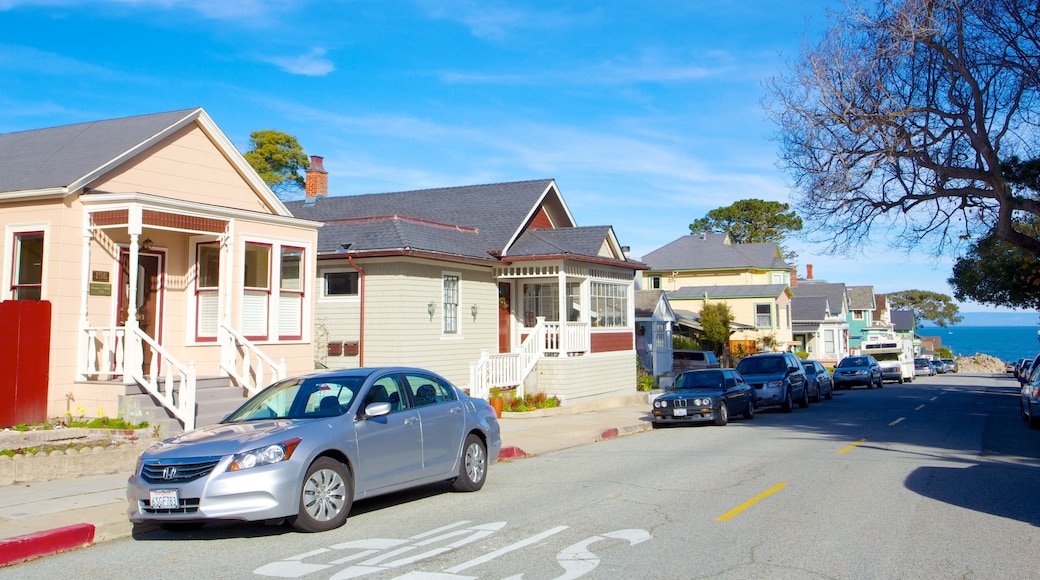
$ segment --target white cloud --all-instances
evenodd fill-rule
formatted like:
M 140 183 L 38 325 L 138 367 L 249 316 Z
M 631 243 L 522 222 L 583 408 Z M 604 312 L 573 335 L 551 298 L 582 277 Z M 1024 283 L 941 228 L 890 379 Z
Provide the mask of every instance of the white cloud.
M 276 65 L 285 71 L 294 74 L 308 76 L 323 76 L 327 75 L 335 70 L 335 66 L 333 62 L 325 57 L 326 50 L 322 48 L 314 48 L 308 53 L 303 55 L 291 57 L 275 57 L 267 60 Z

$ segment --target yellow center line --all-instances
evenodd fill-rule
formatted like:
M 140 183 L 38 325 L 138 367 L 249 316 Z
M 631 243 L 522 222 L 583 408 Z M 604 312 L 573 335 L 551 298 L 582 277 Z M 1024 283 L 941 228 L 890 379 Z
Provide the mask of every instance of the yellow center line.
M 725 521 L 734 517 L 761 500 L 786 487 L 786 483 L 781 482 L 773 487 L 750 499 L 741 504 L 732 510 L 716 518 L 716 521 Z
M 901 422 L 906 418 L 904 417 L 900 417 L 888 425 L 890 426 L 894 426 Z
M 849 451 L 867 441 L 866 439 L 862 439 L 858 441 L 846 446 L 837 452 L 839 454 L 843 454 Z

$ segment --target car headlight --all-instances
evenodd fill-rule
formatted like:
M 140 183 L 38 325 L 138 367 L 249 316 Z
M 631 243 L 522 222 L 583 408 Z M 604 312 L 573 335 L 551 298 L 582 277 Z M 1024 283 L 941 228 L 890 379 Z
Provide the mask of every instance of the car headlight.
M 769 388 L 778 388 L 783 386 L 783 380 L 771 380 L 766 382 L 766 387 Z
M 654 400 L 654 407 L 657 408 L 663 408 L 667 407 L 667 401 L 658 400 Z
M 301 441 L 300 437 L 293 439 L 240 453 L 234 455 L 228 469 L 230 471 L 236 471 L 288 460 L 297 446 Z
M 704 398 L 700 399 L 695 399 L 694 402 L 695 406 L 710 406 L 711 404 L 711 399 L 709 398 Z

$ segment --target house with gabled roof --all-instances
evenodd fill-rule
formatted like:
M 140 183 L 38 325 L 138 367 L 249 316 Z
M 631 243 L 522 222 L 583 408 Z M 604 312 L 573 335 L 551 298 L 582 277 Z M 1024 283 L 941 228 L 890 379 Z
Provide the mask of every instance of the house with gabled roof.
M 312 370 L 314 273 L 318 223 L 294 217 L 253 170 L 203 109 L 193 109 L 84 123 L 0 135 L 0 298 L 5 320 L 0 338 L 8 357 L 1 364 L 8 374 L 0 383 L 0 424 L 31 423 L 68 414 L 156 420 L 155 412 L 176 418 L 183 429 L 217 420 L 229 409 L 212 409 L 210 402 L 230 397 L 231 409 L 253 391 L 282 376 Z M 204 381 L 217 389 L 201 391 Z
M 791 288 L 796 302 L 808 298 L 825 298 L 826 310 L 819 327 L 819 341 L 812 357 L 827 362 L 836 362 L 849 355 L 849 298 L 845 283 L 832 283 L 813 278 L 812 266 L 808 265 L 806 278 L 795 278 Z M 803 332 L 808 330 L 803 326 Z
M 637 330 L 643 330 L 648 349 L 647 358 L 645 365 L 656 381 L 662 376 L 670 374 L 673 369 L 673 345 L 672 338 L 674 329 L 680 318 L 671 306 L 666 293 L 662 290 L 636 290 L 634 296 L 635 307 L 634 311 Z
M 792 300 L 793 335 L 797 345 L 796 350 L 806 352 L 809 358 L 819 360 L 823 365 L 833 366 L 848 354 L 841 339 L 847 324 L 845 320 L 833 314 L 826 296 L 801 296 L 796 294 Z
M 849 331 L 849 349 L 858 349 L 863 339 L 865 329 L 874 325 L 873 312 L 876 308 L 875 297 L 873 286 L 847 286 L 846 289 L 849 301 L 849 313 L 848 317 Z
M 774 243 L 734 244 L 725 233 L 698 233 L 681 237 L 641 257 L 648 269 L 642 272 L 640 281 L 643 288 L 665 290 L 674 308 L 686 312 L 699 313 L 704 304 L 712 300 L 720 300 L 731 306 L 735 324 L 732 339 L 753 350 L 764 341 L 773 344 L 772 348 L 783 350 L 792 345 L 790 298 L 791 267 L 781 257 L 779 247 Z
M 330 196 L 322 158 L 315 156 L 307 173 L 307 199 L 286 204 L 294 216 L 325 224 L 318 234 L 316 324 L 319 330 L 318 357 L 330 368 L 406 364 L 432 369 L 480 397 L 496 387 L 542 392 L 570 401 L 632 393 L 637 378 L 634 338 L 634 273 L 645 266 L 628 258 L 610 226 L 578 227 L 555 182 L 550 179 L 359 195 Z

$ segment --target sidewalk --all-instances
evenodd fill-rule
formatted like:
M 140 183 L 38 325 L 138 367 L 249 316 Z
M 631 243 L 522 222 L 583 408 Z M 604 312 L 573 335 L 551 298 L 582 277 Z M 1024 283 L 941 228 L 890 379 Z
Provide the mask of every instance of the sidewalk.
M 39 556 L 130 536 L 133 528 L 126 516 L 125 485 L 135 463 L 136 457 L 117 474 L 87 475 L 56 480 L 0 486 L 0 566 Z M 618 436 L 650 430 L 647 396 L 641 394 L 525 413 L 505 413 L 500 421 L 503 449 L 499 460 L 510 460 L 593 443 Z

